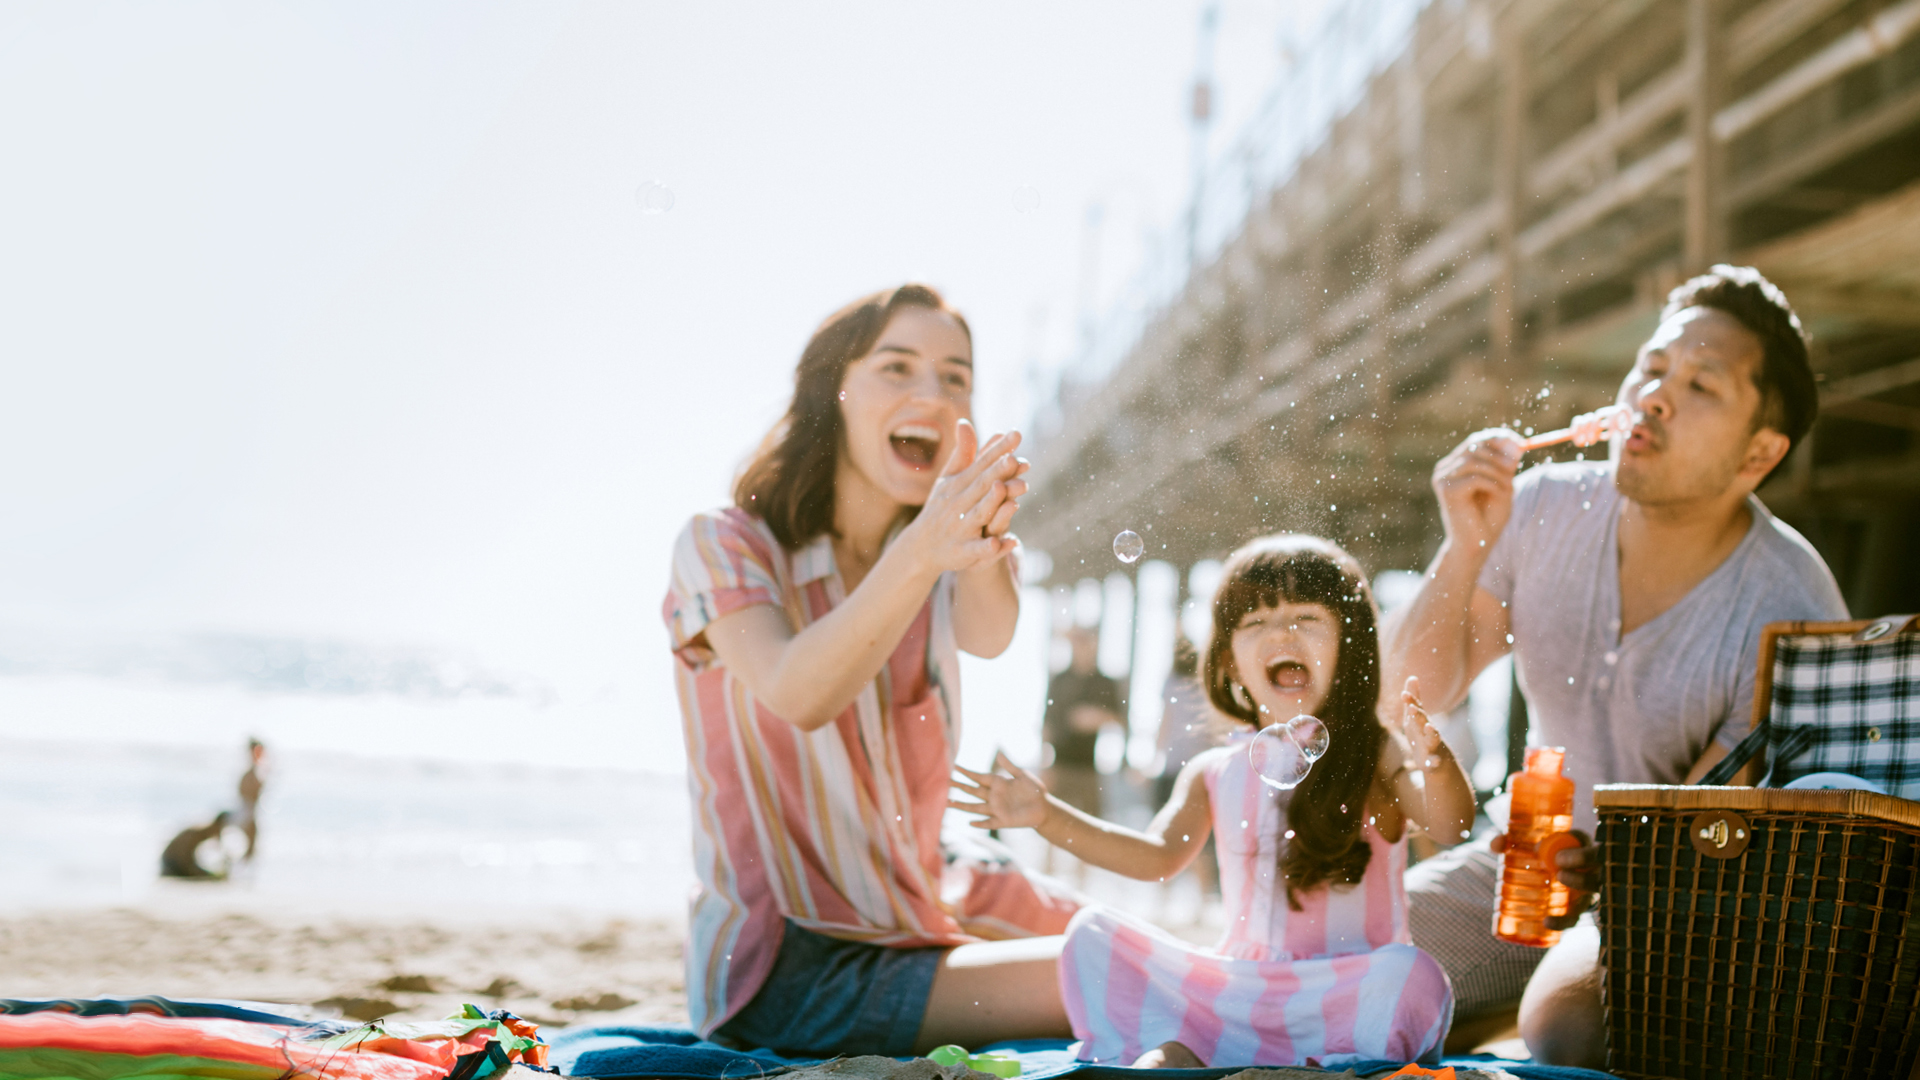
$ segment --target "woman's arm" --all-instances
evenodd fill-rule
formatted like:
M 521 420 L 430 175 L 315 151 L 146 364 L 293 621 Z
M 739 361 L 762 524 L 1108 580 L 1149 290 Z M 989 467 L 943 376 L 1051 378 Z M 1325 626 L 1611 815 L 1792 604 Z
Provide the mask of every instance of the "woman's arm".
M 984 817 L 970 824 L 981 829 L 1029 827 L 1086 863 L 1140 880 L 1166 880 L 1186 868 L 1203 846 L 1211 826 L 1209 795 L 1199 776 L 1200 757 L 1181 770 L 1171 798 L 1142 833 L 1091 816 L 1048 794 L 1039 779 L 999 754 L 994 772 L 980 773 L 955 766 L 964 779 L 954 781 L 955 788 L 979 801 L 949 800 L 949 807 Z
M 1419 826 L 1440 846 L 1454 846 L 1469 835 L 1477 808 L 1471 782 L 1428 717 L 1419 700 L 1419 679 L 1409 676 L 1401 696 L 1402 717 L 1401 730 L 1386 729 L 1386 743 L 1381 756 L 1381 772 L 1391 774 L 1387 784 L 1402 813 Z M 1414 782 L 1417 769 L 1423 783 Z M 1401 762 L 1409 762 L 1411 767 L 1402 767 Z
M 1010 644 L 1015 632 L 1020 606 L 1015 557 L 1010 555 L 956 574 L 953 621 L 956 646 L 970 654 L 990 659 L 999 656 Z
M 953 623 L 957 647 L 973 655 L 991 659 L 1001 654 L 1012 641 L 1019 613 L 1019 589 L 1016 554 L 979 564 L 956 575 Z M 1011 455 L 1022 437 L 1014 431 L 997 452 L 1011 457 L 1013 467 L 1003 483 L 1003 501 L 993 520 L 986 526 L 986 536 L 1011 539 L 1011 521 L 1018 508 L 1017 499 L 1029 489 L 1023 477 L 1030 465 L 1025 460 Z
M 1000 564 L 1015 541 L 982 531 L 1000 517 L 1007 517 L 1004 482 L 1016 467 L 999 436 L 978 455 L 953 454 L 919 515 L 885 550 L 860 585 L 835 610 L 796 633 L 782 610 L 759 604 L 717 618 L 703 631 L 714 654 L 775 714 L 809 732 L 834 720 L 881 670 L 916 617 L 941 573 Z

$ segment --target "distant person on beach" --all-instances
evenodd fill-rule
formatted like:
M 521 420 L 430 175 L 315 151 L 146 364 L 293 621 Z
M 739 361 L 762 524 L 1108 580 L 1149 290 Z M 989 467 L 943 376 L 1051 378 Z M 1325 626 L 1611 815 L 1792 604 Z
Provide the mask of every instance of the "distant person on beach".
M 1116 724 L 1125 733 L 1125 705 L 1119 684 L 1096 668 L 1098 637 L 1089 627 L 1073 627 L 1066 636 L 1072 653 L 1069 667 L 1050 678 L 1043 722 L 1043 740 L 1052 752 L 1044 774 L 1049 790 L 1061 799 L 1093 816 L 1102 814 L 1102 785 L 1095 752 L 1101 730 Z
M 224 870 L 211 870 L 201 865 L 198 859 L 198 849 L 206 842 L 219 839 L 228 825 L 230 816 L 227 811 L 220 811 L 208 825 L 188 827 L 177 834 L 166 846 L 161 856 L 161 876 L 186 879 L 219 879 L 225 876 Z
M 1017 432 L 980 440 L 970 422 L 974 354 L 968 324 L 930 287 L 908 285 L 863 297 L 827 318 L 802 351 L 790 408 L 737 478 L 732 507 L 695 515 L 677 541 L 664 614 L 671 638 L 688 755 L 697 885 L 690 909 L 686 985 L 691 1024 L 706 1038 L 807 1056 L 906 1055 L 939 1046 L 1069 1034 L 1057 971 L 1060 937 L 1078 902 L 1069 893 L 999 857 L 962 857 L 940 837 L 960 723 L 958 650 L 995 657 L 1011 642 L 1019 609 L 1011 523 L 1026 488 Z
M 1522 455 L 1520 437 L 1506 428 L 1475 432 L 1435 467 L 1433 479 L 1446 537 L 1416 596 L 1390 619 L 1383 636 L 1390 680 L 1416 674 L 1438 708 L 1454 708 L 1477 673 L 1510 651 L 1541 745 L 1564 745 L 1576 790 L 1575 826 L 1585 834 L 1594 828 L 1593 784 L 1698 782 L 1748 731 L 1761 629 L 1772 621 L 1845 619 L 1847 610 L 1828 567 L 1807 541 L 1769 512 L 1753 493 L 1812 427 L 1818 400 L 1805 334 L 1784 295 L 1754 269 L 1721 265 L 1675 288 L 1616 395 L 1633 419 L 1631 432 L 1611 439 L 1608 461 L 1547 463 L 1514 477 Z M 1558 855 L 1562 881 L 1581 894 L 1565 935 L 1550 951 L 1506 944 L 1488 932 L 1501 861 L 1490 844 L 1477 842 L 1425 861 L 1406 876 L 1413 942 L 1435 954 L 1452 979 L 1462 1017 L 1518 1003 L 1519 1031 L 1542 1063 L 1599 1067 L 1605 1063 L 1596 928 L 1590 918 L 1573 925 L 1597 883 L 1591 844 Z
M 238 784 L 240 807 L 234 823 L 246 837 L 247 844 L 243 858 L 250 862 L 255 854 L 257 839 L 257 809 L 264 785 L 265 747 L 259 740 L 250 738 L 248 742 L 249 765 Z

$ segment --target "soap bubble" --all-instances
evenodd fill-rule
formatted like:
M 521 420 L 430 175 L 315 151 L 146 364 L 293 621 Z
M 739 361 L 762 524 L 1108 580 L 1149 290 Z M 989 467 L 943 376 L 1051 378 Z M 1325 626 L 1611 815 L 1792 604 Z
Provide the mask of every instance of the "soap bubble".
M 1286 725 L 1289 735 L 1300 748 L 1310 763 L 1316 761 L 1325 754 L 1330 744 L 1330 733 L 1324 722 L 1314 716 L 1303 714 L 1294 718 Z
M 1251 741 L 1249 748 L 1249 760 L 1257 776 L 1268 786 L 1281 790 L 1292 789 L 1305 779 L 1312 766 L 1312 762 L 1298 743 L 1291 737 L 1286 724 L 1274 724 L 1260 731 Z
M 675 196 L 672 190 L 660 182 L 650 180 L 640 185 L 636 192 L 636 198 L 645 214 L 660 214 L 672 209 L 675 203 Z
M 1129 529 L 1117 534 L 1113 542 L 1113 551 L 1116 557 L 1125 563 L 1131 564 L 1142 556 L 1145 546 L 1143 538 L 1135 532 Z
M 1038 209 L 1041 204 L 1041 195 L 1033 186 L 1023 185 L 1015 188 L 1012 194 L 1012 205 L 1017 212 L 1028 213 Z

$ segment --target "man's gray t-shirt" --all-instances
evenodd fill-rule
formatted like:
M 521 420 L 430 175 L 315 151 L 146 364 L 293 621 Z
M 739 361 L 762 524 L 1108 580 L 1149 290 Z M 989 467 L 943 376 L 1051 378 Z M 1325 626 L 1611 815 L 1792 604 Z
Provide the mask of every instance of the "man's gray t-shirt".
M 1749 732 L 1760 630 L 1775 620 L 1845 620 L 1847 609 L 1829 569 L 1807 541 L 1750 496 L 1751 528 L 1730 556 L 1668 611 L 1621 638 L 1617 527 L 1625 501 L 1614 485 L 1609 462 L 1544 464 L 1517 478 L 1511 517 L 1479 578 L 1479 585 L 1507 605 L 1518 679 L 1528 701 L 1532 744 L 1567 747 L 1567 773 L 1577 782 L 1576 827 L 1593 831 L 1592 787 L 1596 783 L 1681 783 L 1713 738 L 1732 748 Z

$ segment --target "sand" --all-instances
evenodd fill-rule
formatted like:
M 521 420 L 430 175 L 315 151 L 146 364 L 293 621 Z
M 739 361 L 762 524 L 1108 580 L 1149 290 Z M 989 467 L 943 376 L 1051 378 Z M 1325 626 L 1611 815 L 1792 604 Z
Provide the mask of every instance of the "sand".
M 616 918 L 563 908 L 388 909 L 366 904 L 342 911 L 299 911 L 219 894 L 220 885 L 181 885 L 137 906 L 45 911 L 0 918 L 0 997 L 140 995 L 242 999 L 289 1004 L 322 1016 L 440 1018 L 467 1001 L 489 1008 L 505 1007 L 550 1029 L 576 1023 L 685 1024 L 686 1016 L 681 957 L 683 927 L 672 921 Z

